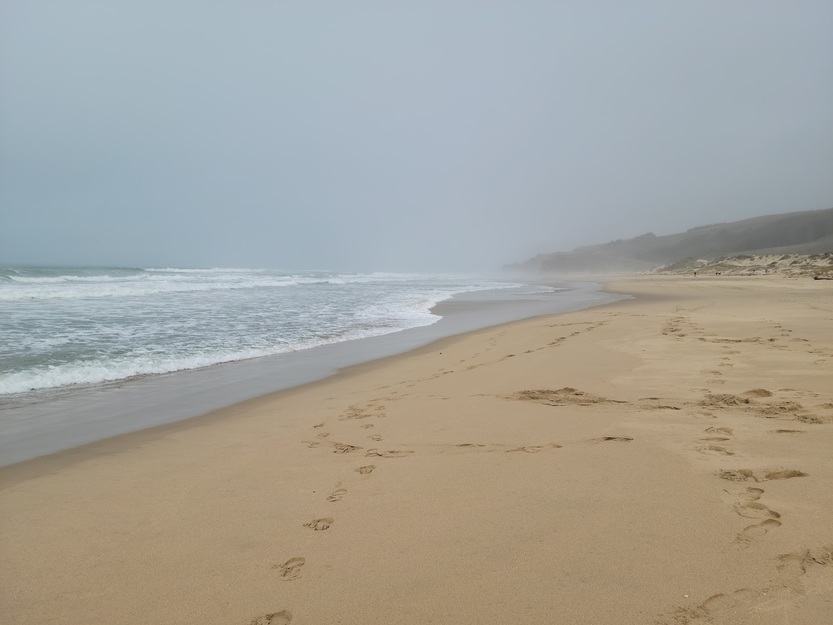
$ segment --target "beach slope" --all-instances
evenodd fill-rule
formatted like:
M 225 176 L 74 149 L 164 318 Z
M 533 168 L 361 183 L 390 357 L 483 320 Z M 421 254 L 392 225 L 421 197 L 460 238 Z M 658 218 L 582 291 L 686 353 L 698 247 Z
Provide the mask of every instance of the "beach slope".
M 653 276 L 620 280 L 610 287 L 637 298 L 584 311 L 517 322 L 446 339 L 409 353 L 351 368 L 330 379 L 251 401 L 196 419 L 116 438 L 0 469 L 2 541 L 0 620 L 10 623 L 236 624 L 613 623 L 815 624 L 828 622 L 833 611 L 833 294 L 830 282 L 771 278 Z

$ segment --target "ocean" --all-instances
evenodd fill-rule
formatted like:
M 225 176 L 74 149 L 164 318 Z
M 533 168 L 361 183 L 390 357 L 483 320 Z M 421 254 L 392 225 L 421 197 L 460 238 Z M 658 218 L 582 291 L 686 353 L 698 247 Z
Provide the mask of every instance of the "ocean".
M 131 432 L 194 417 L 246 400 L 327 377 L 342 368 L 414 349 L 451 335 L 524 318 L 579 309 L 621 299 L 592 283 L 526 284 L 479 276 L 236 269 L 0 267 L 0 466 Z
M 79 385 L 86 385 L 190 369 L 301 350 L 326 344 L 385 334 L 434 323 L 440 318 L 429 309 L 457 293 L 520 286 L 469 276 L 312 271 L 290 272 L 261 269 L 100 268 L 74 267 L 6 268 L 0 269 L 0 396 Z

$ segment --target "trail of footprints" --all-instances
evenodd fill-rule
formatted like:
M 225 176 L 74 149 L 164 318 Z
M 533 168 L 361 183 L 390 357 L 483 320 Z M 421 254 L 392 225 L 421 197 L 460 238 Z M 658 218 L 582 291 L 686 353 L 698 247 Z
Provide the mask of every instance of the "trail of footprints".
M 745 492 L 741 493 L 735 507 L 736 513 L 745 518 L 758 521 L 745 527 L 736 537 L 736 543 L 747 545 L 755 538 L 766 534 L 769 530 L 781 526 L 781 522 L 777 520 L 782 516 L 759 501 L 764 493 L 763 489 L 755 487 L 747 487 Z
M 827 546 L 813 552 L 809 551 L 782 555 L 778 559 L 776 567 L 777 580 L 765 588 L 742 588 L 731 592 L 715 594 L 697 605 L 681 607 L 657 623 L 679 625 L 714 622 L 718 618 L 734 622 L 744 622 L 764 605 L 772 605 L 777 601 L 789 602 L 798 594 L 804 594 L 802 578 L 811 570 L 828 572 L 833 562 L 833 546 Z M 716 474 L 719 479 L 738 484 L 757 484 L 727 491 L 734 496 L 733 510 L 737 515 L 751 522 L 737 533 L 733 542 L 740 547 L 747 548 L 781 526 L 783 522 L 782 514 L 767 505 L 765 489 L 757 485 L 765 482 L 805 477 L 807 473 L 796 469 L 778 468 L 758 469 L 720 469 Z M 725 394 L 709 394 L 699 404 L 717 411 L 730 410 L 768 418 L 791 419 L 821 423 L 825 420 L 810 421 L 796 418 L 804 408 L 795 402 L 768 400 L 775 394 L 765 389 L 753 389 L 740 396 Z M 705 429 L 705 436 L 698 439 L 698 452 L 734 455 L 729 446 L 734 439 L 734 429 L 724 426 L 712 426 Z M 804 430 L 780 428 L 767 431 L 772 434 L 798 434 Z
M 371 448 L 330 440 L 332 432 L 318 431 L 315 436 L 315 440 L 303 440 L 303 444 L 312 449 L 327 449 L 336 454 L 355 454 L 362 453 L 366 457 L 389 458 L 404 458 L 415 452 L 403 450 Z M 342 421 L 362 421 L 368 419 L 385 417 L 385 407 L 377 400 L 372 400 L 363 406 L 351 405 L 337 420 Z M 303 557 L 295 556 L 280 564 L 276 564 L 272 567 L 278 572 L 278 580 L 291 582 L 302 578 L 302 570 L 307 560 Z M 292 613 L 285 610 L 255 617 L 249 625 L 286 625 L 292 621 Z M 316 532 L 323 532 L 329 530 L 335 522 L 335 517 L 325 516 L 301 524 L 306 528 Z M 331 504 L 340 503 L 349 491 L 339 482 L 332 491 L 326 495 L 325 500 Z M 362 476 L 368 476 L 377 468 L 374 463 L 357 466 L 354 471 Z M 384 440 L 380 434 L 371 434 L 366 437 L 375 444 Z M 327 426 L 327 421 L 322 421 L 312 426 L 313 430 L 321 430 Z M 374 423 L 359 423 L 358 428 L 364 430 L 374 428 Z M 398 397 L 392 396 L 385 399 L 394 400 Z
M 656 622 L 660 625 L 695 625 L 699 623 L 726 622 L 737 623 L 758 622 L 755 616 L 765 612 L 770 612 L 779 605 L 787 605 L 807 592 L 806 587 L 808 577 L 811 581 L 821 576 L 833 574 L 833 545 L 827 545 L 820 548 L 793 553 L 784 554 L 778 557 L 775 566 L 775 580 L 766 586 L 757 588 L 741 588 L 733 591 L 714 594 L 698 604 L 679 607 Z
M 762 500 L 765 494 L 765 489 L 755 486 L 748 486 L 735 494 L 736 500 L 733 510 L 740 516 L 754 521 L 743 528 L 735 537 L 735 543 L 741 546 L 748 546 L 768 533 L 782 525 L 781 514 L 767 506 Z M 759 388 L 748 391 L 741 396 L 726 394 L 709 394 L 698 404 L 719 412 L 726 409 L 743 412 L 753 412 L 766 415 L 770 413 L 784 413 L 791 414 L 802 407 L 794 402 L 772 401 L 763 404 L 755 400 L 773 397 L 773 392 Z M 758 483 L 774 480 L 780 480 L 807 476 L 800 470 L 779 468 L 756 470 L 742 468 L 740 469 L 723 469 L 717 472 L 716 476 L 721 479 L 733 482 L 749 482 Z M 696 440 L 695 448 L 698 452 L 708 455 L 732 456 L 736 453 L 730 449 L 734 437 L 734 429 L 724 426 L 712 426 L 705 429 L 705 435 Z M 775 429 L 769 433 L 800 433 L 799 430 Z
M 797 391 L 782 388 L 778 395 L 786 395 L 787 399 L 777 399 L 776 393 L 757 387 L 741 395 L 707 393 L 701 401 L 691 404 L 675 405 L 661 398 L 649 397 L 639 400 L 638 408 L 642 410 L 686 410 L 695 415 L 701 413 L 715 419 L 723 411 L 750 415 L 759 418 L 795 421 L 807 424 L 828 423 L 833 420 L 829 415 L 812 412 L 796 400 Z M 733 543 L 742 548 L 748 548 L 784 523 L 780 512 L 773 509 L 767 503 L 765 489 L 757 485 L 765 482 L 806 477 L 806 473 L 798 469 L 782 468 L 747 469 L 748 468 L 718 470 L 716 477 L 734 483 L 753 483 L 734 492 L 733 510 L 739 516 L 750 521 L 736 534 Z M 784 588 L 800 591 L 800 580 L 808 566 L 831 565 L 831 548 L 819 555 L 789 554 L 781 556 L 778 564 L 779 584 L 762 590 L 741 589 L 735 592 L 715 595 L 694 608 L 681 608 L 667 623 L 684 623 L 709 622 L 717 614 L 742 612 L 752 609 Z M 569 387 L 559 389 L 539 389 L 518 392 L 506 399 L 530 401 L 553 407 L 577 407 L 593 405 L 624 403 L 588 394 Z M 722 425 L 713 425 L 704 429 L 703 434 L 694 441 L 695 449 L 702 454 L 730 457 L 736 455 L 732 448 L 736 436 L 733 428 Z M 625 436 L 605 436 L 587 441 L 591 443 L 614 442 L 629 442 L 632 438 Z M 804 430 L 789 428 L 768 429 L 769 434 L 790 435 L 802 434 Z M 818 404 L 817 409 L 827 411 L 833 408 L 831 403 Z
M 336 454 L 362 454 L 366 457 L 388 459 L 405 458 L 416 452 L 409 450 L 366 447 L 331 440 L 332 432 L 324 431 L 327 425 L 326 420 L 311 426 L 316 431 L 315 439 L 301 442 L 311 449 L 327 449 Z M 522 391 L 512 399 L 533 400 L 544 400 L 551 405 L 591 405 L 599 403 L 622 403 L 588 394 L 569 388 L 553 391 Z M 536 454 L 546 450 L 560 449 L 561 445 L 553 443 L 516 446 L 497 444 L 462 443 L 454 445 L 444 445 L 436 446 L 442 450 L 452 448 L 462 451 L 519 453 Z M 378 400 L 372 400 L 364 405 L 351 405 L 338 417 L 337 421 L 362 421 L 386 417 L 385 406 Z M 302 570 L 307 561 L 304 557 L 297 556 L 274 566 L 281 581 L 294 581 L 302 578 Z M 288 610 L 260 616 L 251 621 L 251 625 L 288 624 L 293 618 Z M 335 524 L 335 517 L 325 516 L 301 524 L 314 532 L 325 532 Z M 328 503 L 339 503 L 349 491 L 339 482 L 325 498 Z M 610 435 L 592 439 L 587 443 L 631 442 L 632 438 L 628 436 Z M 365 464 L 353 468 L 360 476 L 370 476 L 377 468 L 376 464 Z M 370 434 L 365 437 L 376 444 L 384 439 L 381 434 Z M 357 423 L 358 428 L 365 430 L 375 428 L 375 423 Z
M 314 440 L 303 440 L 303 444 L 312 449 L 327 449 L 336 454 L 355 454 L 362 453 L 364 457 L 388 459 L 406 458 L 416 452 L 411 450 L 395 449 L 384 449 L 376 447 L 366 448 L 362 446 L 331 440 L 332 432 L 322 430 L 328 425 L 325 420 L 312 426 L 313 430 L 318 430 Z M 519 452 L 529 454 L 534 454 L 550 449 L 559 449 L 561 445 L 550 443 L 512 447 L 505 445 L 487 445 L 471 443 L 438 446 L 444 448 L 452 447 L 461 450 L 488 452 L 501 450 L 507 453 Z M 341 421 L 361 421 L 386 417 L 385 406 L 378 400 L 372 400 L 364 405 L 352 405 L 336 420 Z M 274 565 L 280 580 L 291 582 L 302 578 L 302 570 L 307 560 L 303 557 L 295 556 L 280 564 Z M 250 625 L 277 625 L 290 623 L 293 615 L 287 610 L 260 616 L 251 621 Z M 315 532 L 323 532 L 329 530 L 335 524 L 335 517 L 325 516 L 301 524 L 306 528 Z M 349 491 L 339 482 L 334 489 L 326 495 L 326 501 L 331 504 L 341 502 Z M 573 390 L 567 395 L 573 395 L 574 403 L 587 404 L 596 403 L 597 398 Z M 377 468 L 376 464 L 363 464 L 353 469 L 361 476 L 370 476 Z M 631 437 L 619 436 L 606 436 L 588 442 L 631 441 Z M 370 434 L 365 437 L 376 444 L 384 440 L 381 434 Z M 359 429 L 367 430 L 375 427 L 374 423 L 356 423 Z
M 642 398 L 636 406 L 641 410 L 699 410 L 701 415 L 714 417 L 716 412 L 727 409 L 751 413 L 760 417 L 814 424 L 832 422 L 833 415 L 813 413 L 795 400 L 772 400 L 773 393 L 764 389 L 753 389 L 741 396 L 709 393 L 695 405 L 671 402 L 657 397 Z M 735 492 L 734 512 L 751 522 L 736 535 L 735 544 L 746 546 L 782 525 L 781 514 L 765 504 L 765 490 L 757 486 L 746 486 Z M 722 384 L 723 371 L 732 369 L 731 355 L 739 353 L 732 344 L 766 342 L 759 337 L 736 339 L 715 337 L 680 314 L 667 320 L 662 333 L 676 339 L 692 336 L 701 341 L 720 344 L 724 351 L 717 368 L 703 372 L 714 377 L 707 383 Z M 503 399 L 530 401 L 556 407 L 579 407 L 603 404 L 614 405 L 627 403 L 590 394 L 568 387 L 558 389 L 537 389 L 520 391 Z M 673 622 L 685 623 L 709 620 L 713 614 L 751 600 L 749 596 L 757 597 L 761 592 L 742 589 L 726 595 L 714 595 L 695 608 L 682 608 L 674 616 Z M 362 454 L 368 458 L 395 459 L 413 455 L 413 450 L 384 449 L 332 441 L 330 432 L 321 431 L 311 440 L 302 441 L 311 449 L 327 449 L 336 454 Z M 382 419 L 387 416 L 383 401 L 395 401 L 404 397 L 395 391 L 386 397 L 372 400 L 363 405 L 351 405 L 336 420 L 344 422 L 354 421 L 359 429 L 370 430 L 376 427 L 369 419 Z M 743 469 L 725 469 L 717 473 L 717 478 L 738 483 L 757 483 L 806 476 L 800 470 L 776 468 L 759 470 Z M 703 435 L 695 441 L 695 449 L 704 455 L 734 456 L 731 445 L 735 435 L 732 428 L 717 425 L 706 428 Z M 800 554 L 783 555 L 778 567 L 786 588 L 798 585 L 808 563 L 829 565 L 833 557 L 829 549 L 819 557 Z M 450 448 L 459 452 L 496 452 L 536 454 L 548 449 L 560 449 L 561 445 L 550 443 L 512 447 L 496 444 L 461 443 L 454 445 L 440 445 L 441 451 Z M 294 581 L 300 578 L 306 560 L 302 557 L 294 557 L 276 566 L 280 581 Z M 553 347 L 580 333 L 593 330 L 607 323 L 607 321 L 572 324 L 556 324 L 552 326 L 575 325 L 583 327 L 566 335 L 557 337 L 544 346 L 530 352 Z M 285 610 L 256 617 L 250 625 L 284 625 L 291 622 L 292 614 Z M 335 522 L 334 517 L 326 516 L 302 524 L 306 528 L 318 532 L 329 530 Z M 634 438 L 622 435 L 607 435 L 584 441 L 589 444 L 630 443 Z M 325 498 L 328 503 L 339 503 L 347 494 L 347 489 L 339 482 Z M 378 468 L 374 463 L 356 466 L 353 470 L 365 479 Z M 404 383 L 406 388 L 454 371 L 440 368 L 434 375 Z M 801 434 L 803 430 L 784 428 L 769 430 L 773 434 Z M 374 433 L 365 437 L 374 443 L 382 442 L 382 435 Z M 820 410 L 833 412 L 833 403 L 819 405 Z M 489 352 L 496 348 L 496 336 L 484 351 Z M 482 362 L 463 367 L 471 369 L 492 363 Z M 314 424 L 313 429 L 318 430 L 327 426 L 326 421 Z M 790 332 L 779 327 L 783 338 Z M 464 359 L 457 364 L 465 365 L 472 359 Z M 493 362 L 514 356 L 509 354 Z M 473 359 L 484 354 L 474 354 Z
M 659 623 L 680 625 L 712 622 L 718 618 L 733 622 L 745 622 L 763 606 L 779 600 L 789 601 L 798 593 L 804 593 L 802 579 L 810 571 L 829 573 L 833 562 L 833 545 L 814 551 L 786 554 L 779 557 L 776 565 L 777 581 L 764 589 L 742 588 L 731 592 L 715 594 L 699 604 L 679 608 Z M 771 481 L 806 477 L 806 473 L 797 469 L 775 468 L 764 469 L 730 468 L 718 470 L 715 477 L 743 486 L 727 490 L 734 498 L 733 511 L 748 522 L 737 534 L 733 542 L 741 547 L 749 547 L 783 524 L 782 514 L 767 505 L 765 489 L 759 485 Z M 739 395 L 708 392 L 698 404 L 701 416 L 716 418 L 724 411 L 760 418 L 797 422 L 801 424 L 821 424 L 833 422 L 832 405 L 828 403 L 819 404 L 812 410 L 798 401 L 799 392 L 782 388 L 778 393 L 784 399 L 776 399 L 776 393 L 757 387 Z M 725 374 L 733 369 L 732 356 L 740 353 L 737 348 L 746 343 L 766 345 L 778 349 L 784 349 L 783 340 L 794 342 L 804 340 L 790 337 L 791 331 L 777 323 L 773 324 L 779 336 L 766 339 L 759 337 L 733 339 L 706 334 L 704 330 L 680 314 L 668 319 L 661 333 L 679 341 L 687 336 L 703 342 L 720 345 L 723 351 L 716 368 L 703 371 L 708 385 L 721 385 L 725 383 Z M 733 429 L 722 425 L 705 428 L 704 435 L 694 441 L 695 449 L 702 454 L 729 457 L 736 455 L 731 446 L 736 437 Z M 800 435 L 806 430 L 778 426 L 766 432 L 777 435 Z

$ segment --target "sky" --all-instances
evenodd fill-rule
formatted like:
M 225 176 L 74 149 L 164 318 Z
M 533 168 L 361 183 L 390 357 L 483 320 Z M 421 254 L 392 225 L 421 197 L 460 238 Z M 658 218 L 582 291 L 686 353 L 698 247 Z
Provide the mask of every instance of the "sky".
M 486 271 L 539 254 L 653 232 L 659 235 L 758 215 L 833 208 L 833 2 L 747 0 L 647 1 L 421 0 L 417 2 L 250 0 L 4 0 L 0 5 L 0 264 L 214 267 L 256 267 L 358 271 Z

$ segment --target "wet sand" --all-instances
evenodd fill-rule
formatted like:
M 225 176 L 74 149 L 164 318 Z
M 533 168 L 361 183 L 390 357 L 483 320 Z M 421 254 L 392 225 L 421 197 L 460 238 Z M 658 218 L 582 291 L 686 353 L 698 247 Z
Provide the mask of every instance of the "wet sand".
M 306 624 L 329 623 L 826 623 L 833 610 L 833 296 L 829 282 L 778 278 L 649 278 L 618 280 L 611 288 L 637 296 L 632 300 L 567 314 L 530 319 L 444 339 L 406 354 L 353 367 L 330 379 L 231 406 L 205 417 L 127 435 L 0 469 L 2 530 L 1 621 L 13 623 Z

